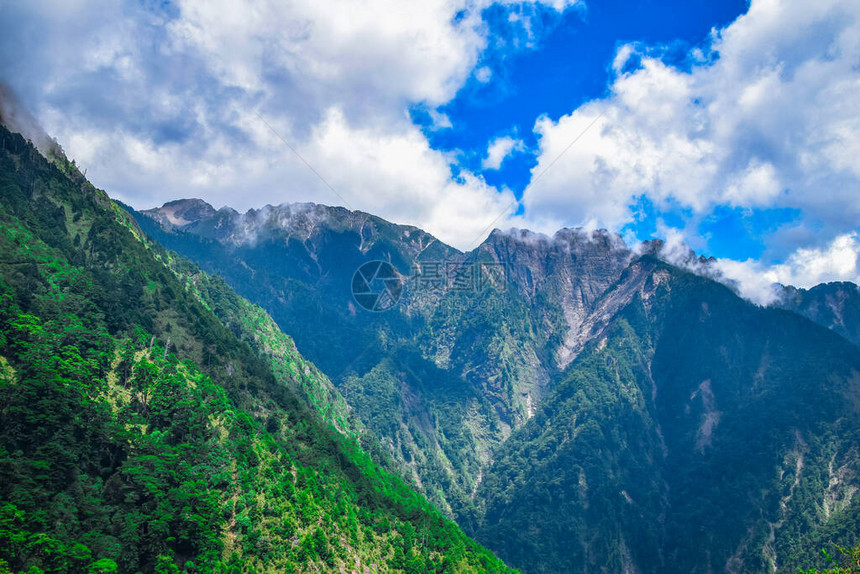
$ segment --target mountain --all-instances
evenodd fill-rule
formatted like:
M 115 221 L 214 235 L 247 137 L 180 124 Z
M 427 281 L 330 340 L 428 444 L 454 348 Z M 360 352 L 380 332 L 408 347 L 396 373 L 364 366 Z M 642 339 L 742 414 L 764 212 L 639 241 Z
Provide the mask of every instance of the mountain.
M 160 243 L 191 258 L 207 271 L 223 276 L 238 292 L 261 305 L 296 342 L 300 350 L 329 375 L 363 423 L 379 437 L 401 468 L 432 501 L 462 522 L 472 521 L 477 512 L 472 496 L 493 450 L 529 417 L 554 376 L 568 363 L 581 344 L 579 333 L 598 296 L 611 284 L 633 256 L 617 235 L 564 230 L 551 239 L 524 231 L 507 234 L 497 231 L 475 252 L 463 254 L 416 228 L 396 225 L 367 214 L 312 204 L 270 206 L 240 214 L 228 208 L 203 207 L 200 200 L 181 200 L 144 213 L 131 212 L 144 230 Z M 401 304 L 384 313 L 369 313 L 359 308 L 350 290 L 355 271 L 373 259 L 389 262 L 405 281 Z M 497 282 L 484 281 L 495 272 Z
M 404 471 L 442 508 L 467 505 L 480 467 L 481 445 L 471 428 L 490 428 L 491 423 L 484 420 L 493 409 L 486 399 L 420 353 L 413 341 L 424 328 L 427 319 L 420 313 L 368 313 L 358 307 L 350 289 L 355 271 L 368 260 L 390 261 L 405 278 L 412 272 L 412 263 L 457 261 L 463 256 L 417 228 L 397 226 L 367 214 L 310 204 L 265 208 L 240 214 L 229 209 L 201 210 L 196 200 L 168 204 L 168 213 L 148 212 L 166 226 L 156 225 L 151 218 L 132 212 L 144 230 L 161 243 L 194 259 L 203 269 L 223 276 L 239 293 L 259 303 L 296 342 L 301 351 L 330 376 L 362 420 L 385 445 Z M 176 225 L 169 222 L 168 215 L 209 212 L 206 218 Z
M 375 572 L 510 571 L 399 479 L 376 464 L 358 442 L 366 433 L 328 379 L 303 357 L 263 310 L 236 296 L 221 279 L 211 277 L 148 239 L 126 212 L 90 183 L 59 151 L 48 160 L 19 135 L 0 127 L 0 468 L 0 572 Z
M 860 346 L 860 290 L 857 285 L 849 282 L 833 282 L 816 286 L 810 289 L 800 289 L 788 286 L 782 289 L 777 300 L 772 306 L 789 310 L 802 315 L 819 324 L 831 329 L 856 345 Z
M 532 419 L 501 446 L 476 495 L 486 502 L 486 515 L 476 535 L 512 564 L 533 565 L 528 572 L 715 572 L 791 572 L 815 559 L 812 553 L 829 539 L 857 540 L 860 510 L 855 497 L 860 460 L 857 450 L 860 428 L 860 354 L 847 340 L 790 312 L 754 307 L 721 285 L 670 266 L 649 256 L 634 261 L 598 305 L 613 310 L 605 327 L 585 347 Z
M 227 208 L 209 209 L 198 200 L 182 200 L 133 216 L 150 236 L 220 275 L 241 294 L 261 305 L 333 382 L 367 430 L 377 437 L 404 476 L 465 529 L 510 563 L 528 572 L 794 572 L 799 565 L 820 562 L 816 550 L 829 541 L 851 544 L 858 538 L 858 450 L 860 349 L 848 342 L 857 332 L 852 285 L 788 291 L 780 309 L 750 305 L 725 286 L 662 261 L 663 244 L 655 241 L 630 250 L 617 234 L 564 229 L 550 237 L 522 230 L 495 231 L 472 252 L 461 253 L 415 228 L 396 225 L 367 214 L 311 204 L 271 206 L 241 214 Z M 380 260 L 390 263 L 399 279 L 399 302 L 384 312 L 367 312 L 349 290 L 361 265 Z

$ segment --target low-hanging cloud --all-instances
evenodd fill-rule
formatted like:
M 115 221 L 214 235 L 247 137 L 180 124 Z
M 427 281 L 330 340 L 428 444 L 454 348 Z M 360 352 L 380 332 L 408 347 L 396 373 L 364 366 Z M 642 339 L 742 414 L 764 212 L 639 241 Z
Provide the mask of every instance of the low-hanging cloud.
M 791 254 L 784 263 L 767 266 L 753 260 L 742 261 L 718 260 L 716 264 L 722 278 L 732 283 L 745 298 L 762 305 L 773 303 L 780 295 L 780 285 L 808 287 L 834 281 L 849 281 L 860 284 L 860 236 L 855 232 L 839 235 L 822 248 L 801 248 Z
M 56 140 L 48 135 L 38 122 L 21 103 L 14 92 L 6 85 L 0 82 L 0 124 L 12 131 L 18 133 L 31 142 L 44 156 L 63 155 L 63 150 Z
M 535 125 L 540 150 L 533 177 L 543 176 L 524 195 L 527 217 L 552 220 L 556 226 L 587 224 L 619 229 L 634 221 L 637 198 L 645 197 L 659 210 L 682 210 L 688 219 L 685 240 L 695 241 L 696 223 L 721 206 L 749 209 L 792 208 L 800 211 L 801 219 L 791 224 L 804 231 L 805 249 L 821 250 L 823 244 L 856 231 L 860 215 L 860 97 L 860 4 L 851 0 L 828 0 L 812 3 L 795 0 L 753 0 L 747 13 L 722 30 L 714 30 L 708 50 L 694 49 L 683 64 L 666 63 L 658 46 L 627 45 L 618 49 L 609 96 L 586 103 L 561 119 L 540 118 Z M 778 234 L 764 239 L 771 262 L 805 263 L 796 243 L 779 243 Z M 791 272 L 790 279 L 805 284 L 827 273 Z M 565 153 L 565 148 L 579 135 L 581 139 Z M 545 173 L 546 168 L 563 152 L 564 156 Z
M 775 264 L 767 264 L 751 259 L 740 261 L 722 258 L 705 258 L 700 256 L 687 244 L 681 231 L 664 227 L 660 235 L 666 239 L 660 241 L 655 252 L 662 260 L 701 276 L 721 282 L 731 288 L 740 296 L 758 305 L 766 306 L 775 303 L 783 294 L 784 286 L 807 287 L 835 281 L 849 281 L 860 284 L 860 234 L 853 232 L 842 234 L 820 247 L 805 247 L 797 249 L 785 261 Z M 634 251 L 640 252 L 647 246 L 643 243 L 634 245 Z

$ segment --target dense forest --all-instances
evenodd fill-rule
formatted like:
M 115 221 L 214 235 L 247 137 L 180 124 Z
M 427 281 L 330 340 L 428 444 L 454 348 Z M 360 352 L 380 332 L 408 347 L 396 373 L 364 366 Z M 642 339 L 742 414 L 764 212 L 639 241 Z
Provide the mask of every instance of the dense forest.
M 240 301 L 220 280 L 209 278 L 146 240 L 131 218 L 61 156 L 47 160 L 20 136 L 0 128 L 0 489 L 0 572 L 188 572 L 391 571 L 406 572 L 509 571 L 498 559 L 472 541 L 399 478 L 380 468 L 357 442 L 362 432 L 333 388 L 257 308 Z

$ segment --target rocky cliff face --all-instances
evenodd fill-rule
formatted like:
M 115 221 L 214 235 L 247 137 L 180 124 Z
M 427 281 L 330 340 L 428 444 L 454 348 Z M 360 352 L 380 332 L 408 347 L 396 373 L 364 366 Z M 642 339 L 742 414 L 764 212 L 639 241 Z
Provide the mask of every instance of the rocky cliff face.
M 439 330 L 421 338 L 426 353 L 444 369 L 453 355 L 461 359 L 460 371 L 483 370 L 477 385 L 489 391 L 486 380 L 503 378 L 503 371 L 513 371 L 510 393 L 501 392 L 499 410 L 506 426 L 515 426 L 527 418 L 530 407 L 539 401 L 553 374 L 567 367 L 586 341 L 595 319 L 588 320 L 601 296 L 635 257 L 619 236 L 605 231 L 562 230 L 550 237 L 524 230 L 495 231 L 474 251 L 464 255 L 417 228 L 392 224 L 368 214 L 314 204 L 270 206 L 240 214 L 226 207 L 217 211 L 200 200 L 178 200 L 144 213 L 171 231 L 219 243 L 213 250 L 240 262 L 249 281 L 276 284 L 284 277 L 293 277 L 323 292 L 321 304 L 354 314 L 355 306 L 345 289 L 355 269 L 365 260 L 382 259 L 391 262 L 405 278 L 407 297 L 397 311 L 380 319 L 389 325 L 410 317 L 437 324 Z M 416 277 L 434 265 L 436 270 L 465 268 L 477 274 L 486 273 L 488 263 L 502 276 L 504 297 L 491 301 L 493 305 L 475 305 L 475 291 L 450 289 L 451 277 L 445 277 L 443 288 L 433 289 L 427 305 L 427 291 Z M 463 313 L 482 316 L 485 322 L 493 323 L 492 316 L 506 310 L 528 325 L 528 333 L 521 337 L 522 325 L 514 325 L 515 333 L 501 332 L 478 343 L 462 336 Z M 503 353 L 501 337 L 517 339 L 520 346 L 514 356 L 489 369 L 486 362 Z M 212 267 L 236 280 L 222 262 Z M 183 241 L 176 237 L 165 240 L 181 250 Z M 277 305 L 269 307 L 277 318 Z M 477 357 L 463 357 L 467 354 L 477 351 Z
M 551 238 L 525 230 L 495 231 L 477 250 L 490 253 L 495 260 L 506 265 L 509 271 L 509 282 L 519 295 L 529 302 L 547 333 L 560 328 L 561 343 L 555 351 L 554 367 L 561 370 L 568 366 L 584 342 L 584 325 L 599 299 L 617 279 L 635 256 L 618 235 L 601 230 L 590 232 L 579 229 L 562 229 Z M 553 304 L 563 317 L 563 322 L 554 321 L 543 307 L 548 303 Z

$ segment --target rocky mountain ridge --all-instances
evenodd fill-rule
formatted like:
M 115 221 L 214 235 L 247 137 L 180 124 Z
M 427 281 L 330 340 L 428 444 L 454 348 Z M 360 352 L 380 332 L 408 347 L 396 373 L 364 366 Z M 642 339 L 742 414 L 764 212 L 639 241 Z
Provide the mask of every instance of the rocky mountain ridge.
M 857 415 L 837 403 L 846 400 L 858 349 L 847 342 L 856 326 L 852 285 L 787 292 L 782 305 L 792 312 L 759 309 L 716 282 L 712 262 L 654 240 L 630 249 L 619 236 L 604 231 L 562 230 L 551 237 L 522 230 L 494 231 L 478 248 L 463 254 L 418 230 L 339 208 L 282 205 L 240 214 L 224 209 L 214 212 L 190 203 L 178 212 L 183 224 L 156 224 L 158 210 L 135 218 L 156 239 L 225 277 L 237 290 L 263 306 L 329 376 L 362 421 L 387 448 L 402 470 L 430 499 L 491 548 L 527 571 L 743 571 L 782 571 L 799 560 L 786 549 L 809 539 L 805 527 L 822 529 L 833 513 L 809 512 L 810 500 L 822 508 L 837 504 L 841 518 L 828 528 L 844 537 L 857 512 L 852 497 L 857 461 L 844 441 L 833 441 L 812 428 L 833 429 L 853 437 Z M 719 525 L 699 516 L 689 497 L 716 513 L 726 492 L 699 475 L 682 473 L 685 463 L 713 472 L 711 452 L 738 464 L 760 428 L 737 429 L 756 403 L 781 436 L 763 444 L 768 462 L 796 480 L 808 502 L 784 493 L 785 517 L 770 498 L 753 498 L 744 503 L 767 518 L 763 523 L 744 513 Z M 381 314 L 359 309 L 348 289 L 355 269 L 370 260 L 389 261 L 405 281 L 400 305 Z M 807 427 L 755 401 L 764 388 L 806 404 L 817 391 L 834 397 L 841 419 L 815 410 L 816 427 Z M 815 472 L 834 478 L 820 452 L 804 478 L 792 466 L 811 443 L 837 451 L 846 490 L 831 493 L 816 486 Z M 688 528 L 725 529 L 725 536 L 700 538 L 711 554 L 704 558 L 674 545 L 672 537 Z M 742 488 L 775 491 L 783 489 L 758 467 Z M 790 345 L 775 332 L 807 332 L 792 354 L 775 351 Z M 796 371 L 789 363 L 802 357 L 811 386 L 798 387 Z M 727 532 L 763 529 L 773 534 L 738 539 Z M 746 316 L 765 317 L 772 335 L 753 326 Z M 565 553 L 565 540 L 580 540 L 582 552 Z M 832 348 L 838 349 L 839 360 L 819 361 Z M 552 460 L 582 469 L 572 474 Z M 743 492 L 736 492 L 733 504 L 742 505 Z M 796 312 L 832 330 L 828 333 Z M 670 497 L 679 488 L 687 499 Z M 699 372 L 710 364 L 714 373 Z

